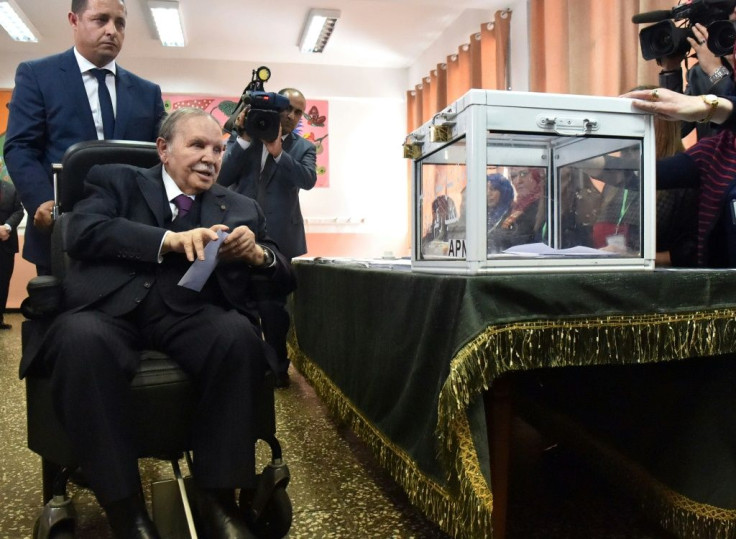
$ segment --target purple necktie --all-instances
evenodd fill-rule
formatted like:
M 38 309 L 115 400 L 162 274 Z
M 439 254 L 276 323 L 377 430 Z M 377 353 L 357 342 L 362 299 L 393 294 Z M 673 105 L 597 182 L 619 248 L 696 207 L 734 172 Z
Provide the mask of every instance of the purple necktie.
M 180 194 L 172 200 L 173 204 L 178 208 L 178 213 L 177 217 L 182 217 L 186 216 L 189 212 L 191 208 L 193 203 L 193 199 L 188 196 L 184 194 Z

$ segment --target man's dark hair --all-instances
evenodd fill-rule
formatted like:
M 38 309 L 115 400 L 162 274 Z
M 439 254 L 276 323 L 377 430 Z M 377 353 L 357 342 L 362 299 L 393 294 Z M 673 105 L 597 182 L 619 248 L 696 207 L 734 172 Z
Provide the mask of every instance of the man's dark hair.
M 71 7 L 72 12 L 78 15 L 87 9 L 88 3 L 89 0 L 72 0 Z M 118 0 L 124 4 L 126 0 Z
M 188 117 L 206 117 L 210 118 L 220 127 L 219 121 L 210 113 L 202 109 L 194 107 L 182 107 L 166 115 L 162 121 L 158 136 L 169 142 L 172 140 L 176 132 L 178 123 Z

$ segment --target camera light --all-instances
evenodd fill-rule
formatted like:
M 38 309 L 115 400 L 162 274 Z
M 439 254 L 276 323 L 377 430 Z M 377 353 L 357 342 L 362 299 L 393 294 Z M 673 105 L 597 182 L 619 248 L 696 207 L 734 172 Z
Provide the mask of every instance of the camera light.
M 7 32 L 13 40 L 23 42 L 38 42 L 37 31 L 34 31 L 32 26 L 18 6 L 11 0 L 4 0 L 0 2 L 0 24 Z
M 256 69 L 256 76 L 260 82 L 266 82 L 270 79 L 271 73 L 270 69 L 266 66 L 262 66 Z

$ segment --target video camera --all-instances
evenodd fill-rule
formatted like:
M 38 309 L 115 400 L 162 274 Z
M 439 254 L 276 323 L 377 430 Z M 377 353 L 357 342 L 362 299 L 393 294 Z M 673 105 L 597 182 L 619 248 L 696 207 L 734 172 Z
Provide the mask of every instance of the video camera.
M 686 37 L 694 37 L 691 27 L 697 23 L 704 25 L 708 31 L 708 48 L 718 57 L 733 53 L 736 36 L 736 26 L 728 18 L 736 4 L 736 0 L 693 0 L 688 3 L 678 5 L 669 10 L 660 10 L 633 15 L 632 22 L 636 24 L 649 23 L 658 23 L 641 30 L 639 36 L 642 55 L 645 60 L 657 59 L 677 55 L 686 56 L 691 47 Z M 686 26 L 676 26 L 673 21 L 686 20 Z
M 289 99 L 277 93 L 271 92 L 265 92 L 264 83 L 269 80 L 271 73 L 269 68 L 262 66 L 252 71 L 252 80 L 246 87 L 233 113 L 225 123 L 224 128 L 228 133 L 236 129 L 235 123 L 238 116 L 246 107 L 250 106 L 245 118 L 244 131 L 252 138 L 271 142 L 278 137 L 280 122 L 280 112 L 288 108 L 290 104 Z

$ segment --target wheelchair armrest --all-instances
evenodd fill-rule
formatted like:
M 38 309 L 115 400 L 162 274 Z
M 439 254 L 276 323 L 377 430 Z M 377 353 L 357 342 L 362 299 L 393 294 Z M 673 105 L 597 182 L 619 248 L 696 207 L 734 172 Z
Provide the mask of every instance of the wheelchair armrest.
M 23 315 L 27 318 L 33 320 L 42 319 L 52 317 L 59 313 L 62 305 L 62 284 L 60 279 L 54 276 L 48 275 L 33 277 L 28 283 L 27 287 L 28 297 L 23 300 L 20 308 Z

